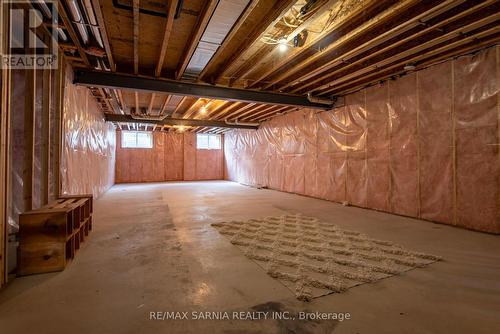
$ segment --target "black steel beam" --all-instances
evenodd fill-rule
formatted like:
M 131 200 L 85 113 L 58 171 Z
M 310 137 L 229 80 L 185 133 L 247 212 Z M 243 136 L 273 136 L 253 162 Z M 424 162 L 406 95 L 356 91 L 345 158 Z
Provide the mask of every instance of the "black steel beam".
M 160 126 L 164 125 L 175 126 L 173 125 L 184 126 L 199 126 L 206 127 L 229 128 L 252 129 L 256 130 L 259 126 L 255 125 L 227 123 L 223 121 L 202 120 L 196 119 L 188 119 L 166 118 L 164 120 L 144 119 L 140 119 L 134 118 L 130 115 L 112 114 L 106 114 L 105 117 L 106 121 L 112 122 L 125 123 L 155 124 Z
M 186 96 L 253 103 L 257 103 L 277 105 L 285 105 L 297 107 L 305 107 L 325 110 L 329 109 L 333 106 L 318 103 L 310 102 L 306 96 L 232 88 L 226 87 L 169 80 L 140 76 L 135 76 L 106 72 L 101 72 L 78 69 L 75 70 L 74 81 L 75 84 L 93 87 L 104 87 L 118 89 L 123 89 Z

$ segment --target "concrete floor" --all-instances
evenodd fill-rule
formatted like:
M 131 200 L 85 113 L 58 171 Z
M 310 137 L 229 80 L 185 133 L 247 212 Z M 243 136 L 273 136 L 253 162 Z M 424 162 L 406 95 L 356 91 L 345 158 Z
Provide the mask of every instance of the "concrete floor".
M 188 182 L 116 185 L 95 203 L 94 229 L 75 259 L 64 272 L 17 278 L 0 293 L 0 327 L 2 333 L 157 333 L 349 333 L 500 333 L 500 237 L 353 207 L 345 207 L 334 203 L 275 191 L 254 189 L 229 182 Z M 446 260 L 374 283 L 361 285 L 341 294 L 332 294 L 307 303 L 297 301 L 289 290 L 269 276 L 209 225 L 213 222 L 298 212 L 315 217 L 342 227 L 365 233 L 375 238 L 396 242 L 409 249 L 442 256 Z M 352 319 L 343 321 L 213 320 L 149 320 L 151 311 L 259 311 L 263 310 L 288 311 L 293 313 L 303 310 L 329 312 L 349 312 Z

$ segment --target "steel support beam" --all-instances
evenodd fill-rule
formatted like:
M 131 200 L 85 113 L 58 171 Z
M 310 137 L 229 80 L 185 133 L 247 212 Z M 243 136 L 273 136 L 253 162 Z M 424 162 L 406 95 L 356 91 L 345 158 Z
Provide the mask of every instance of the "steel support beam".
M 168 125 L 169 126 L 201 126 L 206 127 L 229 128 L 252 129 L 256 130 L 259 126 L 243 123 L 241 124 L 227 123 L 223 121 L 201 120 L 199 119 L 188 119 L 166 118 L 164 120 L 146 119 L 139 119 L 135 118 L 130 115 L 114 114 L 105 114 L 105 120 L 110 122 L 125 123 L 154 124 L 160 126 Z
M 325 110 L 330 109 L 333 105 L 333 100 L 331 106 L 318 103 L 310 102 L 306 96 L 277 93 L 233 88 L 201 84 L 139 76 L 77 69 L 74 76 L 74 84 L 92 87 L 104 87 L 116 89 L 123 89 L 135 91 L 139 91 L 186 96 L 244 102 L 251 103 L 257 103 L 311 108 Z

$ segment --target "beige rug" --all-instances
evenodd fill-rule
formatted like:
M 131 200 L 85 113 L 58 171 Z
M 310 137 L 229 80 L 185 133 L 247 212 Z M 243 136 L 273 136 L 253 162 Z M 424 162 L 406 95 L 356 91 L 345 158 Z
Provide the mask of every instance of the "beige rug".
M 372 282 L 438 261 L 439 257 L 407 250 L 391 242 L 372 239 L 365 235 L 354 231 L 343 230 L 331 224 L 322 222 L 315 218 L 298 215 L 284 215 L 279 217 L 269 217 L 262 219 L 253 219 L 244 222 L 236 221 L 217 223 L 212 224 L 219 232 L 229 238 L 231 243 L 239 247 L 245 255 L 257 263 L 272 277 L 278 280 L 287 287 L 301 300 L 307 300 L 335 292 L 341 292 L 360 284 Z

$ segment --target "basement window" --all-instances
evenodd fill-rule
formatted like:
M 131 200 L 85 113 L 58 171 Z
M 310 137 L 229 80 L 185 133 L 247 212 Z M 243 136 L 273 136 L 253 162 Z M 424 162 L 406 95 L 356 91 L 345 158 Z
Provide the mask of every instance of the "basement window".
M 121 140 L 121 148 L 153 148 L 153 137 L 152 132 L 136 131 L 122 131 Z
M 221 137 L 220 135 L 210 134 L 197 134 L 197 149 L 212 149 L 217 150 L 221 149 Z

